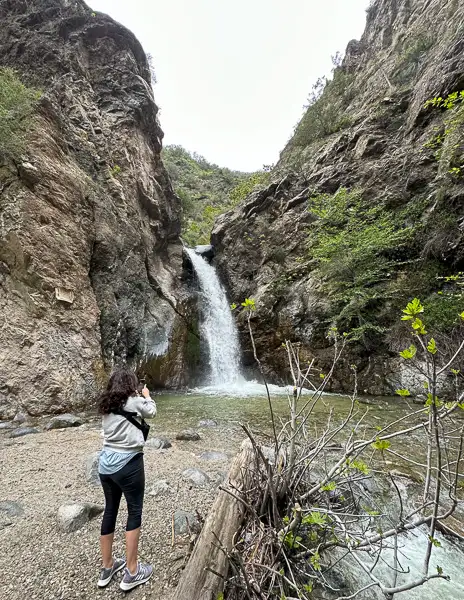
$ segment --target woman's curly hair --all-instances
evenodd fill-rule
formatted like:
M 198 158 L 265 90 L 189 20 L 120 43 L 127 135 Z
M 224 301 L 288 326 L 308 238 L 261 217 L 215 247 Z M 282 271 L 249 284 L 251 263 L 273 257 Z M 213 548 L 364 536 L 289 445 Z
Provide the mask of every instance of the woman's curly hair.
M 129 397 L 137 394 L 138 378 L 131 370 L 121 368 L 113 372 L 110 378 L 105 391 L 98 397 L 98 408 L 100 414 L 108 414 L 123 407 Z

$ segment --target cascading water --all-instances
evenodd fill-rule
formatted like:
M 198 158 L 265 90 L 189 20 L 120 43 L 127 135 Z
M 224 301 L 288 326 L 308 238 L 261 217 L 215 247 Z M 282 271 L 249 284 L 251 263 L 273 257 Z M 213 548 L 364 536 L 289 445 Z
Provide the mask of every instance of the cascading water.
M 200 328 L 201 336 L 206 340 L 209 352 L 210 374 L 210 386 L 214 388 L 222 388 L 229 385 L 236 385 L 244 381 L 240 371 L 240 348 L 237 330 L 224 289 L 220 282 L 215 269 L 201 256 L 192 249 L 186 249 L 198 278 L 200 289 L 200 299 L 201 321 Z

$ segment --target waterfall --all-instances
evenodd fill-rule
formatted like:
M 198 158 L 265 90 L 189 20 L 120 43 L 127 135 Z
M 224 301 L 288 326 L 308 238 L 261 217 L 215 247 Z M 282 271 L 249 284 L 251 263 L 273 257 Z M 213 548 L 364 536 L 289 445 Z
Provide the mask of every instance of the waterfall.
M 209 352 L 210 378 L 209 385 L 215 387 L 222 387 L 227 385 L 240 383 L 243 379 L 240 372 L 240 348 L 237 329 L 225 291 L 221 284 L 214 267 L 192 249 L 186 249 L 198 278 L 200 289 L 200 315 L 201 319 L 200 330 L 201 337 L 207 342 Z

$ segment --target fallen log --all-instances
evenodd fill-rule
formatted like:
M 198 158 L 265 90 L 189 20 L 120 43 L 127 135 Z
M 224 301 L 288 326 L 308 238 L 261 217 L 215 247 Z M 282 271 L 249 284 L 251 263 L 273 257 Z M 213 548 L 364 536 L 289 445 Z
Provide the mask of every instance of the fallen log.
M 256 467 L 255 456 L 249 441 L 245 440 L 242 445 L 241 450 L 232 463 L 228 477 L 228 481 L 219 492 L 207 517 L 201 533 L 190 558 L 181 576 L 175 593 L 174 600 L 216 600 L 223 589 L 228 569 L 228 561 L 225 550 L 230 551 L 234 542 L 234 538 L 242 523 L 246 509 L 242 493 L 249 485 L 253 471 Z

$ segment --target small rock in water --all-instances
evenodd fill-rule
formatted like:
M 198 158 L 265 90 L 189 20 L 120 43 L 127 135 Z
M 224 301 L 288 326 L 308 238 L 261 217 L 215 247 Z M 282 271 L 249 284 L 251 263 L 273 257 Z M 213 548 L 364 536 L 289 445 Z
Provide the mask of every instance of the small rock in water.
M 75 427 L 79 426 L 83 424 L 83 420 L 81 418 L 71 414 L 64 414 L 53 417 L 45 427 L 46 430 L 66 428 L 71 427 Z
M 172 488 L 167 480 L 157 480 L 153 485 L 148 493 L 148 495 L 156 497 L 161 495 L 165 495 L 172 492 Z
M 198 424 L 198 427 L 205 428 L 210 428 L 217 427 L 218 424 L 217 421 L 210 419 L 202 419 L 204 420 L 200 420 Z
M 185 534 L 192 532 L 194 533 L 198 533 L 200 529 L 200 525 L 197 516 L 193 513 L 188 512 L 183 510 L 177 510 L 174 515 L 174 529 L 175 533 L 180 535 Z
M 99 462 L 100 452 L 95 452 L 87 457 L 85 465 L 85 470 L 86 480 L 93 485 L 100 485 L 99 471 Z
M 195 468 L 188 468 L 182 472 L 182 477 L 186 480 L 192 483 L 197 486 L 202 486 L 207 485 L 210 481 L 210 479 L 206 473 L 199 469 Z
M 167 449 L 171 447 L 172 445 L 169 439 L 165 437 L 159 436 L 161 437 L 152 437 L 147 440 L 145 444 L 146 447 L 149 447 L 157 449 Z
M 57 516 L 58 522 L 58 526 L 61 531 L 69 533 L 78 530 L 90 520 L 103 512 L 103 507 L 93 504 L 83 503 L 81 504 L 66 504 L 59 507 Z
M 13 501 L 0 501 L 0 512 L 5 513 L 9 517 L 21 516 L 24 514 L 24 510 L 21 504 L 17 502 Z
M 211 461 L 224 461 L 228 460 L 228 456 L 224 453 L 216 451 L 205 451 L 200 455 L 200 459 Z
M 26 415 L 23 413 L 20 412 L 16 414 L 13 420 L 14 423 L 21 424 L 26 422 L 27 420 L 27 415 Z
M 178 440 L 187 441 L 197 441 L 201 439 L 200 435 L 195 430 L 191 429 L 187 429 L 187 430 L 182 431 L 176 435 L 176 439 Z
M 30 427 L 22 427 L 24 428 L 19 428 L 14 430 L 10 435 L 11 438 L 15 438 L 20 437 L 31 434 L 37 434 L 41 432 L 36 428 Z

